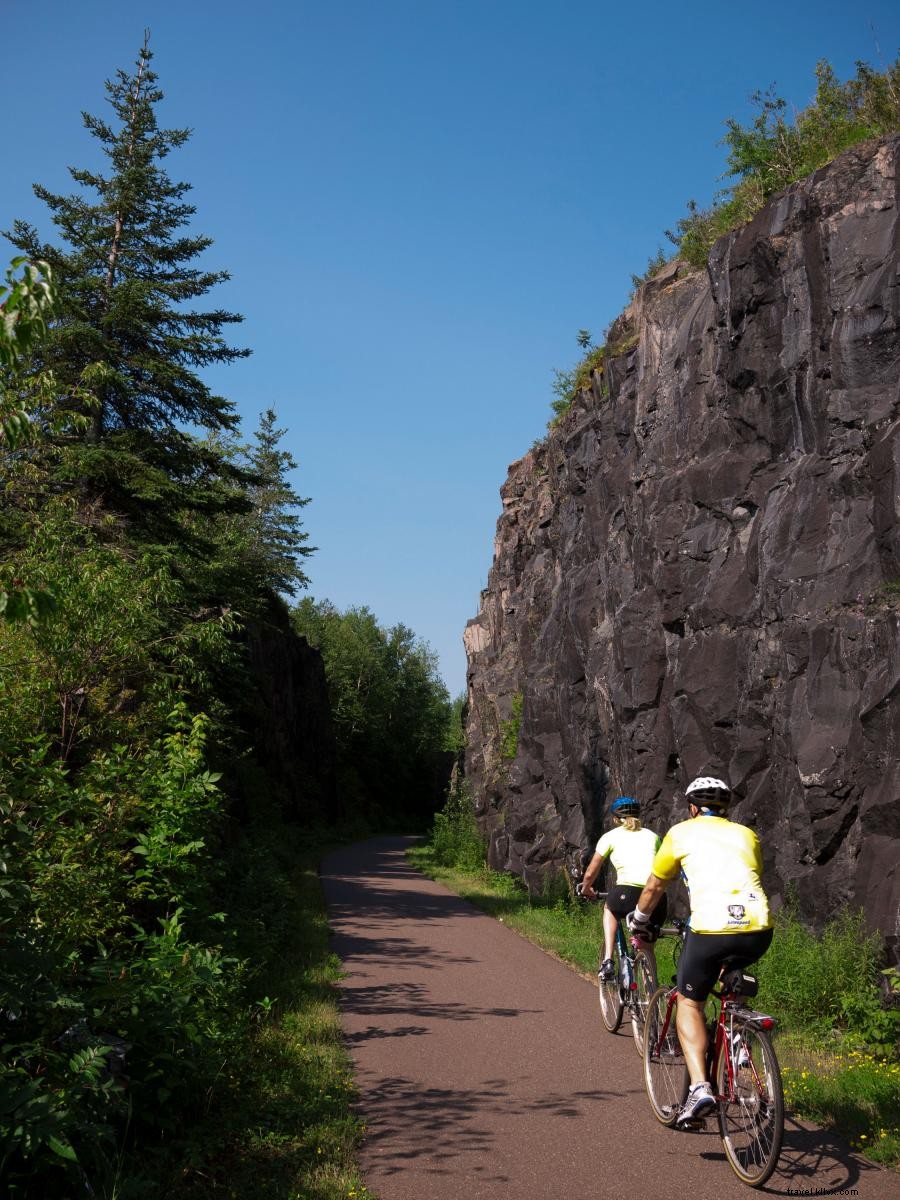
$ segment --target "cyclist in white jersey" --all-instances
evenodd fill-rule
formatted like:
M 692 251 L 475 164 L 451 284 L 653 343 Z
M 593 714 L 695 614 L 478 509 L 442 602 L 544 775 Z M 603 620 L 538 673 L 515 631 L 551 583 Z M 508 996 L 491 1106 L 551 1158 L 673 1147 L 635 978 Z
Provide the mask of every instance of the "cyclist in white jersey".
M 601 837 L 583 878 L 581 891 L 588 899 L 597 897 L 593 887 L 607 856 L 616 870 L 616 884 L 608 890 L 603 914 L 604 954 L 599 973 L 602 980 L 613 979 L 614 967 L 612 956 L 618 920 L 634 910 L 661 841 L 655 833 L 641 826 L 639 801 L 623 796 L 613 802 L 610 811 L 616 825 Z M 667 910 L 666 896 L 662 897 L 652 914 L 651 921 L 657 928 L 663 924 Z

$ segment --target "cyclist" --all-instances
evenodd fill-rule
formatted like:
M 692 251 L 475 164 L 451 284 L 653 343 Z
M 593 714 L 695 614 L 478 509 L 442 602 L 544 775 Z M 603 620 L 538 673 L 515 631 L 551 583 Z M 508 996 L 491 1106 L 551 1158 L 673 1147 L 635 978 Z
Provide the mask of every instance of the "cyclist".
M 691 816 L 669 830 L 654 858 L 650 876 L 627 923 L 635 934 L 649 925 L 654 908 L 670 882 L 681 872 L 688 888 L 691 910 L 688 934 L 678 966 L 676 1027 L 692 1083 L 677 1124 L 686 1125 L 712 1111 L 717 1104 L 706 1076 L 707 1031 L 704 1013 L 705 1002 L 724 967 L 745 967 L 761 957 L 771 944 L 773 933 L 767 898 L 761 883 L 762 858 L 759 840 L 751 829 L 726 819 L 732 792 L 720 778 L 702 776 L 692 780 L 685 792 Z
M 589 899 L 597 898 L 593 886 L 607 856 L 616 870 L 616 885 L 608 891 L 603 915 L 604 955 L 599 974 L 602 980 L 612 980 L 615 970 L 612 957 L 618 921 L 635 908 L 661 840 L 654 832 L 641 826 L 639 801 L 623 795 L 612 803 L 610 811 L 616 825 L 601 837 L 583 878 L 581 890 Z M 653 908 L 652 921 L 657 931 L 666 918 L 667 900 L 663 895 L 659 905 Z

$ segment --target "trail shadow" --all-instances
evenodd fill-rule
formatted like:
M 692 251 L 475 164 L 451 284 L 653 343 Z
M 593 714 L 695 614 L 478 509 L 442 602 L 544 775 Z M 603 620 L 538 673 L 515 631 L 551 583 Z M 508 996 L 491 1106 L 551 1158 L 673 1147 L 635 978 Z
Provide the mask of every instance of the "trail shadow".
M 524 1100 L 511 1094 L 509 1081 L 501 1079 L 483 1080 L 478 1086 L 463 1090 L 437 1087 L 423 1088 L 420 1081 L 397 1077 L 373 1079 L 368 1087 L 365 1077 L 360 1080 L 367 1098 L 363 1109 L 368 1128 L 365 1150 L 376 1156 L 380 1172 L 391 1175 L 406 1171 L 414 1160 L 427 1159 L 427 1165 L 417 1164 L 417 1169 L 436 1176 L 459 1174 L 459 1154 L 466 1154 L 466 1171 L 497 1182 L 506 1182 L 509 1177 L 496 1172 L 496 1165 L 489 1160 L 494 1145 L 503 1140 L 503 1132 L 511 1119 L 535 1113 L 558 1119 L 585 1119 L 590 1105 L 616 1094 L 602 1091 L 578 1091 L 564 1095 L 551 1093 Z M 479 1156 L 485 1165 L 472 1164 L 474 1156 Z
M 488 1018 L 514 1018 L 524 1014 L 540 1013 L 542 1009 L 515 1007 L 479 1007 L 463 1002 L 433 1001 L 424 987 L 415 983 L 391 982 L 386 984 L 358 987 L 345 987 L 340 999 L 341 1008 L 345 1013 L 365 1016 L 378 1015 L 406 1015 L 427 1020 L 478 1021 Z
M 849 1145 L 831 1131 L 803 1126 L 786 1114 L 784 1139 L 777 1168 L 768 1183 L 757 1191 L 777 1195 L 793 1195 L 802 1190 L 819 1195 L 845 1194 L 859 1183 L 864 1173 L 883 1170 L 876 1164 L 867 1162 L 854 1154 Z M 699 1154 L 702 1159 L 727 1166 L 724 1152 L 719 1148 L 704 1150 Z M 706 1135 L 714 1136 L 717 1146 L 721 1147 L 717 1127 L 712 1121 L 707 1125 Z
M 394 969 L 406 962 L 429 970 L 446 965 L 477 965 L 482 961 L 472 956 L 448 953 L 409 938 L 393 936 L 381 936 L 377 927 L 373 927 L 370 934 L 365 935 L 337 930 L 332 935 L 331 948 L 343 962 L 353 961 L 354 968 L 390 964 Z
M 786 1116 L 784 1140 L 777 1170 L 764 1190 L 776 1194 L 788 1194 L 799 1186 L 812 1190 L 821 1195 L 839 1194 L 857 1185 L 864 1174 L 883 1171 L 877 1164 L 867 1162 L 855 1154 L 844 1140 L 830 1130 L 806 1127 L 790 1116 Z

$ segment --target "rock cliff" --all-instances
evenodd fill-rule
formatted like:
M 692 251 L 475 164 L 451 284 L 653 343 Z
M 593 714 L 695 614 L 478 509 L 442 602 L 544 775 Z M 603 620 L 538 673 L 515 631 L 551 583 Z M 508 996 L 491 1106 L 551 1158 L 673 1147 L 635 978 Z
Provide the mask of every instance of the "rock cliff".
M 757 828 L 766 850 L 768 886 L 776 904 L 792 885 L 807 916 L 822 920 L 844 902 L 864 906 L 873 924 L 896 939 L 900 888 L 900 416 L 898 309 L 898 136 L 860 146 L 776 197 L 751 223 L 716 242 L 704 273 L 674 263 L 642 288 L 609 335 L 622 348 L 544 441 L 508 469 L 488 586 L 465 633 L 469 694 L 466 768 L 494 866 L 521 874 L 532 887 L 588 850 L 605 821 L 607 798 L 622 792 L 641 797 L 650 826 L 662 831 L 685 813 L 678 792 L 701 769 L 724 773 L 737 791 L 734 817 Z

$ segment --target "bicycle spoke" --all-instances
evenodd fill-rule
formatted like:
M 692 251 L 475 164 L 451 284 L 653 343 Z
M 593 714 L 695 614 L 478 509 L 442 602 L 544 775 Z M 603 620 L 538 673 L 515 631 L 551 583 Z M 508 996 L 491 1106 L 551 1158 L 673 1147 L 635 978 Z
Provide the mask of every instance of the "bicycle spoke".
M 733 1070 L 733 1082 L 729 1085 L 726 1054 L 722 1054 L 717 1075 L 717 1090 L 721 1098 L 719 1109 L 719 1127 L 729 1164 L 742 1181 L 753 1186 L 761 1186 L 771 1175 L 777 1163 L 783 1132 L 783 1098 L 779 1065 L 768 1036 L 751 1025 L 734 1023 L 736 1035 L 728 1050 Z
M 655 963 L 645 950 L 638 950 L 634 960 L 634 974 L 636 986 L 630 997 L 633 1039 L 638 1053 L 643 1054 L 643 1041 L 647 1010 L 650 999 L 657 987 Z
M 607 1030 L 613 1033 L 617 1031 L 622 1021 L 624 1006 L 620 990 L 620 959 L 618 946 L 614 946 L 613 953 L 613 962 L 614 968 L 612 978 L 606 981 L 598 977 L 598 982 L 601 1016 Z
M 645 1088 L 654 1114 L 661 1123 L 670 1126 L 675 1123 L 687 1093 L 688 1077 L 683 1053 L 675 1028 L 675 1006 L 669 1006 L 671 989 L 658 989 L 651 997 L 647 1007 L 644 1034 L 643 1056 Z

